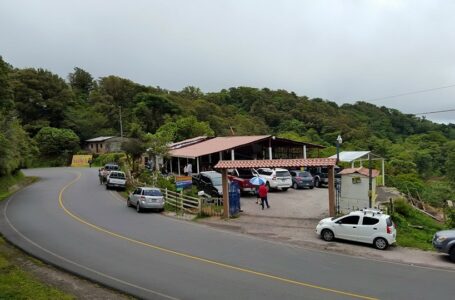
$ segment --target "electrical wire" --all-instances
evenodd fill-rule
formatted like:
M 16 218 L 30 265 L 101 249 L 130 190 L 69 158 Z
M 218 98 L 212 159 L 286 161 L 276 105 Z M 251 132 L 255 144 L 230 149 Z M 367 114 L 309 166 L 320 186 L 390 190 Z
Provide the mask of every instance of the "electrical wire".
M 421 90 L 413 91 L 399 94 L 393 95 L 377 98 L 366 100 L 366 102 L 375 102 L 391 98 L 395 98 L 404 96 L 416 94 L 429 92 L 437 90 L 445 89 L 455 87 L 455 83 L 450 85 L 440 87 L 432 88 Z
M 433 111 L 427 112 L 415 113 L 412 115 L 423 115 L 434 114 L 438 113 L 451 112 L 455 111 L 455 109 L 446 109 L 448 110 Z

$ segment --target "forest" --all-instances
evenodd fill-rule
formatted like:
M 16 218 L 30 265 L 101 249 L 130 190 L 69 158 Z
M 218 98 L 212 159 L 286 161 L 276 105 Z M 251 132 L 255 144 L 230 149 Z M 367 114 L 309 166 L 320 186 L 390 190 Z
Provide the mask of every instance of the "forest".
M 389 184 L 404 192 L 413 194 L 436 206 L 441 206 L 444 200 L 455 199 L 455 124 L 438 124 L 421 117 L 402 113 L 398 110 L 359 101 L 354 104 L 338 104 L 330 100 L 301 96 L 291 91 L 249 87 L 232 87 L 216 92 L 205 93 L 197 87 L 189 86 L 179 91 L 166 90 L 157 86 L 146 86 L 127 79 L 112 75 L 96 79 L 87 71 L 77 67 L 70 71 L 67 78 L 62 78 L 48 70 L 37 68 L 17 68 L 0 59 L 0 176 L 9 176 L 21 168 L 66 165 L 69 155 L 80 152 L 81 141 L 98 136 L 120 136 L 120 113 L 122 119 L 124 136 L 134 137 L 141 149 L 149 148 L 159 153 L 163 144 L 200 135 L 212 136 L 270 134 L 301 141 L 321 144 L 327 147 L 320 155 L 324 157 L 334 154 L 337 135 L 341 135 L 343 139 L 341 150 L 371 150 L 376 154 L 385 158 Z

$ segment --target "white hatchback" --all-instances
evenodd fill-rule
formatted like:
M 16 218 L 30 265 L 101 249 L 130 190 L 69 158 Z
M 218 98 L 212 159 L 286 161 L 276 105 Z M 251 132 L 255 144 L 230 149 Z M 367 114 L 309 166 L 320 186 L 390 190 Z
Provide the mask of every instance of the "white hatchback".
M 331 241 L 337 238 L 371 244 L 377 249 L 384 250 L 390 245 L 396 243 L 396 230 L 395 225 L 389 215 L 383 214 L 380 210 L 372 209 L 364 209 L 366 210 L 355 211 L 341 217 L 333 218 L 326 218 L 320 221 L 316 228 L 316 232 L 324 241 Z

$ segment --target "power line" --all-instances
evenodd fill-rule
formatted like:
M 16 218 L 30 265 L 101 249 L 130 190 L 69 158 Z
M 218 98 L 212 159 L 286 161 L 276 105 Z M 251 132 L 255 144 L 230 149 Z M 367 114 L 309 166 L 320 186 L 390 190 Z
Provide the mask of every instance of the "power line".
M 434 114 L 439 113 L 450 112 L 455 111 L 455 109 L 449 109 L 445 110 L 435 111 L 425 112 L 412 114 L 415 115 L 423 115 Z
M 386 99 L 395 98 L 410 95 L 428 92 L 455 87 L 455 84 L 454 84 L 449 85 L 440 87 L 432 88 L 421 90 L 414 91 L 398 94 L 388 96 L 377 98 L 370 99 L 368 100 L 364 100 L 367 102 L 375 102 Z

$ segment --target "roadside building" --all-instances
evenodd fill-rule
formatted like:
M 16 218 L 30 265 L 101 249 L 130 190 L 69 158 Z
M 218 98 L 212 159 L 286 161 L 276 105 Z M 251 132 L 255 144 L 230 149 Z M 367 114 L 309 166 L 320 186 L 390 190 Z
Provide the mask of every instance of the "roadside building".
M 217 137 L 211 138 L 203 136 L 175 143 L 169 145 L 169 153 L 168 170 L 179 175 L 183 173 L 183 168 L 189 164 L 192 166 L 192 173 L 199 173 L 200 171 L 211 170 L 219 161 L 226 160 L 261 160 L 284 159 L 306 159 L 310 153 L 315 153 L 315 157 L 319 156 L 319 150 L 325 148 L 324 146 L 315 144 L 294 141 L 289 139 L 280 138 L 270 135 L 260 135 L 256 136 L 235 136 Z
M 347 168 L 338 173 L 341 177 L 341 192 L 339 200 L 337 210 L 342 213 L 347 213 L 351 211 L 370 207 L 369 200 L 369 169 L 364 167 L 357 168 Z M 372 193 L 371 195 L 372 203 L 371 207 L 375 207 L 377 193 L 376 195 L 377 178 L 381 172 L 373 168 L 372 173 Z
M 98 137 L 90 139 L 85 141 L 85 145 L 84 149 L 93 154 L 102 154 L 110 152 L 120 152 L 121 150 L 121 145 L 124 140 L 125 142 L 125 138 L 118 137 L 112 136 L 104 136 L 106 137 L 100 136 L 102 137 Z

